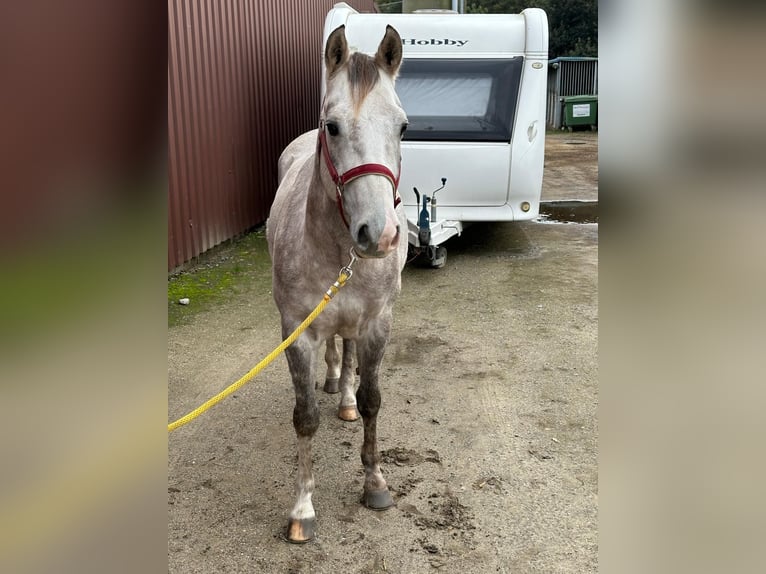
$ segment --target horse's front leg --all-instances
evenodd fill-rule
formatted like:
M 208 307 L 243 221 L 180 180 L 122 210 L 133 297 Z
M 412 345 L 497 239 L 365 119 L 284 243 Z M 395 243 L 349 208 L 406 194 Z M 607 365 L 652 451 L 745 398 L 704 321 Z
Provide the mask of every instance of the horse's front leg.
M 365 471 L 363 502 L 367 507 L 377 510 L 383 510 L 391 507 L 394 503 L 380 468 L 380 457 L 378 452 L 376 435 L 377 417 L 381 402 L 381 396 L 378 384 L 379 369 L 389 337 L 391 318 L 383 318 L 371 325 L 367 334 L 357 342 L 360 377 L 360 385 L 356 394 L 358 410 L 364 421 L 364 435 L 361 458 Z
M 307 542 L 314 538 L 316 523 L 315 513 L 312 502 L 314 483 L 311 446 L 313 437 L 319 425 L 319 411 L 315 396 L 314 367 L 313 359 L 318 347 L 319 341 L 312 341 L 307 331 L 285 350 L 294 387 L 296 400 L 293 415 L 293 424 L 297 438 L 297 468 L 295 489 L 296 501 L 289 517 L 286 540 L 296 543 Z M 283 336 L 287 336 L 292 329 L 285 330 L 283 325 Z

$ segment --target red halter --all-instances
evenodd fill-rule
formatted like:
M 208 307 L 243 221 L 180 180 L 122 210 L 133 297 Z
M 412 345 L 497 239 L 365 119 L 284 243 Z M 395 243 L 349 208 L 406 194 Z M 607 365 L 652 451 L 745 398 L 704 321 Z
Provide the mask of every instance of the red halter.
M 319 133 L 319 147 L 321 147 L 323 156 L 331 178 L 335 185 L 336 191 L 336 200 L 342 220 L 348 229 L 349 225 L 344 214 L 342 193 L 346 184 L 359 177 L 366 175 L 380 175 L 389 180 L 393 187 L 394 201 L 394 207 L 398 206 L 401 201 L 401 198 L 398 193 L 398 187 L 401 169 L 401 164 L 395 177 L 391 170 L 382 164 L 374 163 L 367 163 L 351 168 L 340 176 L 334 165 L 330 156 L 324 128 L 324 122 L 320 120 Z

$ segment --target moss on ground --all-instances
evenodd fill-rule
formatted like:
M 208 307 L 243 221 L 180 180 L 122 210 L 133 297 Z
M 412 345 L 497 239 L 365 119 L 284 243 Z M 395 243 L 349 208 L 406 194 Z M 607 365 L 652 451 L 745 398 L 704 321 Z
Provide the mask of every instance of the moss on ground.
M 208 251 L 185 269 L 169 277 L 168 282 L 168 327 L 182 324 L 196 314 L 213 306 L 254 290 L 269 290 L 271 286 L 271 266 L 264 229 L 259 229 L 236 239 L 228 241 Z M 178 301 L 184 297 L 190 300 L 189 305 L 181 305 Z

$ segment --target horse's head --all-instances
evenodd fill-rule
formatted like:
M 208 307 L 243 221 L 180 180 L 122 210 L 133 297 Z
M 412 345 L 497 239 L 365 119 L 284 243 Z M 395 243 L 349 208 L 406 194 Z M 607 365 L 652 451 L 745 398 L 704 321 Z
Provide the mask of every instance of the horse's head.
M 397 190 L 400 166 L 400 141 L 407 125 L 407 118 L 394 89 L 394 82 L 402 59 L 402 41 L 395 29 L 388 26 L 374 58 L 361 53 L 350 54 L 343 25 L 330 34 L 325 48 L 326 92 L 320 123 L 320 146 L 324 157 L 321 172 L 333 201 L 338 202 L 341 215 L 347 225 L 356 250 L 362 257 L 382 257 L 395 250 L 405 230 L 401 229 L 394 207 L 400 201 Z

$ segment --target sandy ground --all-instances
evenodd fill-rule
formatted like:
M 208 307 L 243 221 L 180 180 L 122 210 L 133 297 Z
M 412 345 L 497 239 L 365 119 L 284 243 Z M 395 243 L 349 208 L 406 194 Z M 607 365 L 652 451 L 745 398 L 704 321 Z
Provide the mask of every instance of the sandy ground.
M 585 573 L 597 571 L 597 296 L 598 224 L 529 223 L 476 225 L 448 243 L 448 263 L 440 271 L 408 265 L 403 275 L 403 291 L 395 309 L 395 326 L 381 372 L 383 402 L 378 429 L 383 468 L 397 505 L 386 512 L 374 512 L 360 505 L 363 473 L 359 455 L 362 422 L 346 423 L 335 417 L 338 395 L 318 394 L 322 419 L 314 447 L 318 533 L 314 543 L 293 546 L 280 539 L 293 498 L 295 440 L 291 422 L 293 399 L 286 363 L 282 356 L 246 387 L 198 419 L 170 434 L 168 450 L 168 570 L 173 573 L 254 572 L 326 572 Z M 266 281 L 259 281 L 240 295 L 199 312 L 168 331 L 169 420 L 181 416 L 241 376 L 279 343 L 279 319 Z M 567 133 L 548 137 L 544 199 L 597 199 L 596 135 Z
M 577 131 L 572 133 L 563 132 L 547 133 L 546 138 L 546 147 L 543 186 L 541 197 L 543 201 L 571 200 L 598 201 L 598 134 L 590 131 Z

